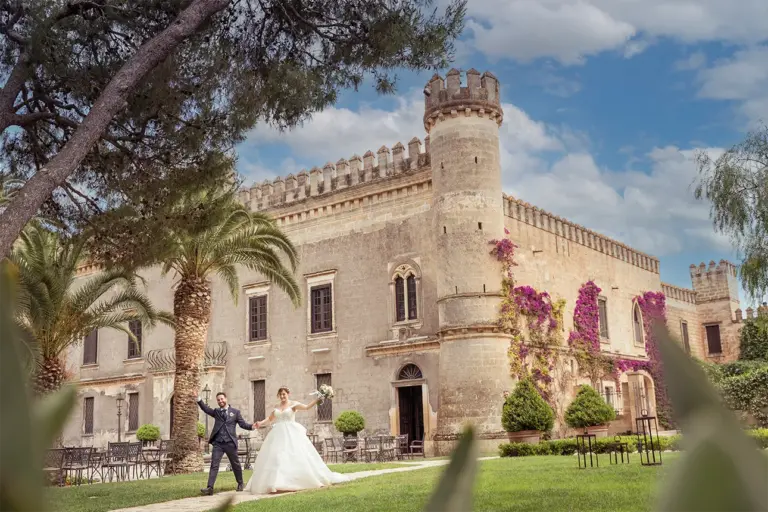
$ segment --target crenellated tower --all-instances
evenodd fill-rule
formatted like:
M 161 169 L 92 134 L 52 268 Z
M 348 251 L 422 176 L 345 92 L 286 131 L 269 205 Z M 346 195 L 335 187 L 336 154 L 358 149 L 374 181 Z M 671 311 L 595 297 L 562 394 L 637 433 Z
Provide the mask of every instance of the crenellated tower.
M 433 228 L 436 239 L 437 298 L 441 344 L 440 357 L 440 390 L 437 422 L 436 449 L 442 453 L 441 441 L 453 441 L 466 421 L 474 423 L 483 437 L 488 438 L 501 433 L 501 395 L 510 383 L 506 356 L 509 338 L 499 331 L 497 321 L 501 297 L 502 267 L 489 254 L 489 241 L 503 236 L 503 203 L 499 145 L 499 127 L 503 118 L 497 78 L 487 72 L 482 75 L 473 68 L 466 73 L 466 85 L 462 86 L 460 72 L 452 68 L 445 80 L 436 74 L 425 88 L 424 126 L 429 135 L 433 193 Z

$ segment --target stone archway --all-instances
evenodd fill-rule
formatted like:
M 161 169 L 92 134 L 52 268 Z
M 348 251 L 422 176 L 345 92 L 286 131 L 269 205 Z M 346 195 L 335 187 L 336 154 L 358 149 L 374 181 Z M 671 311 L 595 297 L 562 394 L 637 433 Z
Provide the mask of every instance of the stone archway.
M 397 416 L 398 420 L 396 424 L 397 433 L 401 435 L 407 434 L 409 443 L 415 440 L 424 441 L 427 428 L 424 403 L 427 396 L 426 382 L 420 369 L 416 364 L 408 363 L 399 370 L 394 384 Z

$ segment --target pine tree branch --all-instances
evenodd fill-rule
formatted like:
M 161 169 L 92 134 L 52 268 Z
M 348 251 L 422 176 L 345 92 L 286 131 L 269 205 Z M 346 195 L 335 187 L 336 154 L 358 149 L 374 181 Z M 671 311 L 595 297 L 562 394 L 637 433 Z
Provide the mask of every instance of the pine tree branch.
M 0 257 L 8 256 L 14 242 L 23 228 L 56 188 L 62 184 L 75 170 L 103 134 L 116 114 L 125 107 L 129 97 L 148 74 L 174 51 L 178 45 L 195 33 L 204 22 L 229 4 L 230 0 L 194 0 L 169 27 L 140 47 L 111 80 L 71 138 L 54 158 L 28 181 L 0 215 L 0 225 L 4 226 L 0 234 Z M 10 109 L 16 96 L 14 93 Z

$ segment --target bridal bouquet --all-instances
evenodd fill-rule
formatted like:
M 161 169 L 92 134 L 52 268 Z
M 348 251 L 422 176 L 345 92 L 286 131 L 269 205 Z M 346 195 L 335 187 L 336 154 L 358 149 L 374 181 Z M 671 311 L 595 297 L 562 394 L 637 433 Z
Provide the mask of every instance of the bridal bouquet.
M 318 397 L 320 400 L 322 402 L 328 399 L 332 399 L 334 396 L 334 391 L 332 387 L 328 385 L 324 384 L 319 387 L 320 388 L 309 395 Z

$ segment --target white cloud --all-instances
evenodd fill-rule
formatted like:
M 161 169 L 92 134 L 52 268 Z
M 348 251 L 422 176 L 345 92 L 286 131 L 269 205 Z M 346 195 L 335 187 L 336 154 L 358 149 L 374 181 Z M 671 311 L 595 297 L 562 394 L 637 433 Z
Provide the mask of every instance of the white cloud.
M 641 158 L 649 164 L 645 170 L 633 170 L 638 157 L 629 149 L 627 171 L 622 172 L 600 167 L 591 154 L 588 137 L 565 126 L 555 127 L 535 120 L 515 105 L 504 104 L 504 124 L 500 130 L 500 146 L 504 188 L 506 192 L 652 254 L 663 256 L 686 250 L 728 248 L 727 240 L 712 233 L 707 204 L 693 200 L 691 185 L 697 171 L 692 161 L 693 151 L 671 147 L 657 148 Z M 424 134 L 422 123 L 423 99 L 417 90 L 400 100 L 396 108 L 390 111 L 362 106 L 359 110 L 330 107 L 302 126 L 283 134 L 261 126 L 252 133 L 247 145 L 257 150 L 278 142 L 287 145 L 296 161 L 283 162 L 282 168 L 298 169 L 297 162 L 321 166 L 326 162 L 376 149 L 384 144 L 390 147 L 399 141 L 405 144 L 415 135 L 423 140 Z M 274 176 L 273 171 L 256 166 L 250 169 L 252 178 L 258 180 Z M 720 150 L 710 149 L 714 157 L 718 156 Z
M 699 51 L 693 53 L 686 58 L 678 61 L 675 64 L 675 68 L 680 71 L 688 71 L 697 70 L 705 66 L 707 62 L 707 58 L 705 54 Z
M 752 124 L 762 121 L 768 121 L 768 45 L 761 45 L 748 48 L 734 53 L 731 58 L 716 62 L 710 67 L 700 70 L 698 74 L 698 80 L 700 84 L 699 96 L 703 98 L 723 100 L 732 100 L 738 102 L 740 112 Z
M 551 57 L 566 65 L 582 64 L 586 57 L 607 51 L 622 51 L 625 56 L 630 57 L 644 50 L 654 38 L 670 38 L 689 44 L 710 41 L 717 41 L 740 44 L 755 44 L 767 39 L 766 20 L 768 16 L 768 3 L 763 0 L 739 0 L 736 4 L 722 0 L 473 0 L 467 4 L 468 16 L 467 28 L 475 48 L 494 59 L 509 58 L 524 62 L 544 57 Z

